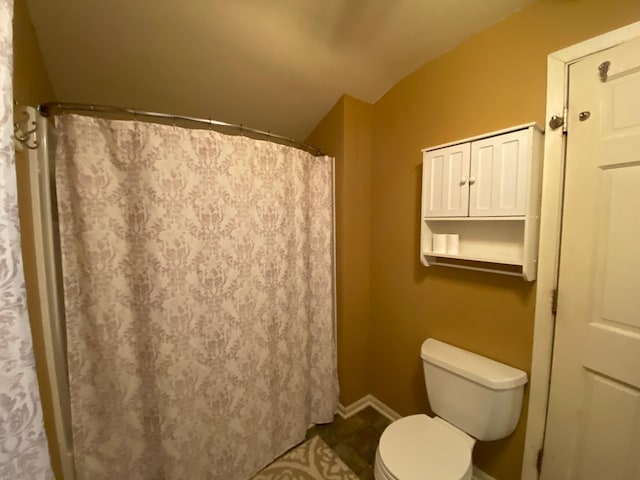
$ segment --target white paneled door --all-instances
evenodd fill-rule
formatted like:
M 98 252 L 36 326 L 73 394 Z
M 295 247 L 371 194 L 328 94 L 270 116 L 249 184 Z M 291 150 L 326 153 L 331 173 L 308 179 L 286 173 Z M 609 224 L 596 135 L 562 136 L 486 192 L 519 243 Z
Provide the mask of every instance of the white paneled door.
M 569 110 L 562 234 L 558 286 L 559 293 L 549 405 L 542 468 L 542 480 L 640 480 L 640 38 L 586 57 L 569 67 Z

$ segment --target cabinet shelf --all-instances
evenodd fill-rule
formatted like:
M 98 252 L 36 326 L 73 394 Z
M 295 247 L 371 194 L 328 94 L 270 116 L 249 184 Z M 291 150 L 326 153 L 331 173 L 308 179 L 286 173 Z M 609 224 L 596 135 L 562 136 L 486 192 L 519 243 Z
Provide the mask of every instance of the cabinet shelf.
M 424 220 L 429 222 L 442 221 L 462 221 L 466 222 L 473 221 L 525 221 L 526 217 L 524 216 L 516 216 L 488 217 L 482 216 L 484 217 L 425 217 Z
M 487 263 L 523 266 L 523 259 L 490 257 L 485 258 L 481 256 L 440 253 L 435 252 L 426 251 L 422 253 L 426 257 L 444 258 L 460 260 L 464 260 Z

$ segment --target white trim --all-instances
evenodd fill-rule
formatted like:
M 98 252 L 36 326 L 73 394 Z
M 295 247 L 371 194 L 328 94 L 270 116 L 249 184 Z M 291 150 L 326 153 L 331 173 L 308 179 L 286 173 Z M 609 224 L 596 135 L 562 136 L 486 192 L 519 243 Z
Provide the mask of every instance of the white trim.
M 553 130 L 548 129 L 545 139 L 538 277 L 536 298 L 530 391 L 522 473 L 521 480 L 536 480 L 538 476 L 536 465 L 538 450 L 542 447 L 544 438 L 551 369 L 551 360 L 553 348 L 554 318 L 551 312 L 551 292 L 556 287 L 561 220 L 565 140 L 561 129 Z M 568 94 L 567 87 L 569 65 L 588 55 L 610 48 L 640 36 L 640 21 L 627 26 L 552 53 L 548 57 L 546 117 L 562 114 Z
M 496 480 L 492 477 L 486 473 L 474 466 L 473 469 L 473 473 L 472 480 Z
M 381 401 L 372 395 L 368 394 L 347 406 L 339 404 L 337 413 L 344 419 L 348 418 L 368 407 L 372 407 L 379 413 L 384 416 L 392 422 L 402 418 L 402 415 L 396 412 Z
M 332 297 L 333 319 L 334 346 L 337 356 L 338 344 L 338 340 L 337 313 L 338 309 L 337 304 L 337 251 L 336 218 L 336 180 L 335 157 L 328 157 L 331 161 L 331 191 L 332 213 L 332 233 L 331 231 L 332 239 Z
M 62 329 L 60 298 L 56 276 L 53 213 L 49 159 L 48 121 L 32 107 L 25 107 L 31 117 L 37 121 L 38 149 L 28 151 L 31 210 L 31 216 L 34 239 L 34 252 L 38 290 L 40 314 L 47 368 L 47 373 L 51 391 L 51 404 L 62 473 L 65 480 L 71 480 L 75 478 L 70 418 L 70 405 L 65 353 L 63 349 L 64 333 Z

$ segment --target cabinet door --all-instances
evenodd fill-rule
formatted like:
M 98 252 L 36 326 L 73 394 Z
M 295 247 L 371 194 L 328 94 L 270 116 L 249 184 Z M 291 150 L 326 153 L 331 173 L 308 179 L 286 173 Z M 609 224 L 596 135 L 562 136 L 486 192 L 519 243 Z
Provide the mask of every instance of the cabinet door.
M 525 215 L 528 182 L 530 163 L 530 130 L 526 129 L 473 142 L 471 146 L 471 165 L 469 181 L 470 189 L 469 216 L 514 216 Z
M 466 143 L 423 153 L 422 213 L 423 217 L 442 217 L 467 216 L 469 193 L 468 184 L 470 153 L 470 144 Z

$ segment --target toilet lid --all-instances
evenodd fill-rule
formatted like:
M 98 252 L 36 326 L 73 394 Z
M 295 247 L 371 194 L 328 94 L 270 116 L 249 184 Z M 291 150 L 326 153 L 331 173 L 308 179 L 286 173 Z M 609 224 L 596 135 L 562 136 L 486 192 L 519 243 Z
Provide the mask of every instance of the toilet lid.
M 470 469 L 472 447 L 468 440 L 440 423 L 425 415 L 420 414 L 406 417 L 396 421 L 387 427 L 380 438 L 379 447 L 380 459 L 386 468 L 395 477 L 402 480 L 461 480 Z

